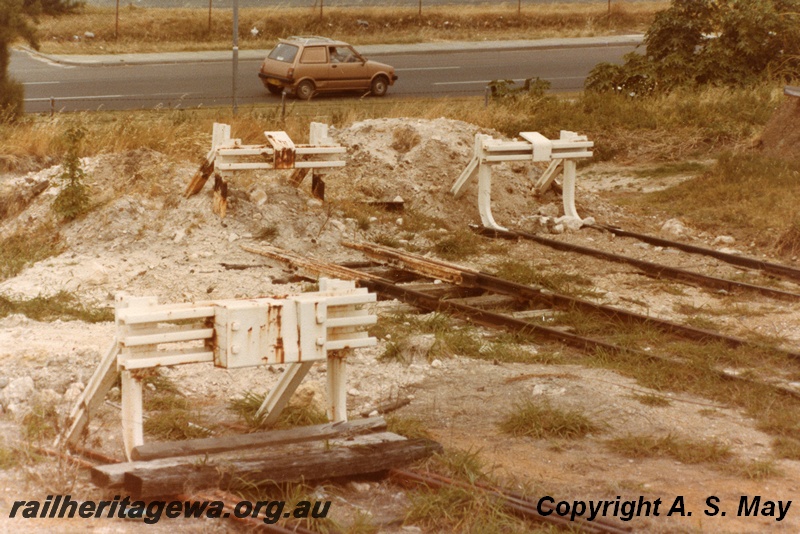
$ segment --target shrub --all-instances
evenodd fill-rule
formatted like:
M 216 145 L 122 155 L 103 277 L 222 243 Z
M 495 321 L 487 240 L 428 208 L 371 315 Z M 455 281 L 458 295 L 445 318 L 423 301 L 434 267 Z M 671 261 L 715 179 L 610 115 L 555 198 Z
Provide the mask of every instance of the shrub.
M 62 172 L 58 178 L 63 186 L 53 203 L 52 208 L 55 213 L 64 220 L 71 221 L 88 211 L 90 202 L 88 187 L 84 182 L 86 176 L 81 164 L 78 152 L 80 143 L 86 133 L 81 127 L 72 127 L 66 132 L 65 136 L 68 146 Z
M 603 63 L 593 68 L 586 82 L 585 89 L 600 92 L 622 92 L 638 95 L 648 94 L 656 90 L 669 91 L 679 86 L 708 84 L 734 86 L 751 85 L 765 78 L 790 79 L 800 74 L 800 2 L 796 0 L 767 0 L 756 2 L 736 0 L 673 0 L 669 9 L 657 13 L 645 36 L 646 54 L 628 54 L 622 66 Z
M 13 122 L 20 118 L 24 111 L 24 90 L 22 84 L 11 79 L 0 82 L 0 122 Z

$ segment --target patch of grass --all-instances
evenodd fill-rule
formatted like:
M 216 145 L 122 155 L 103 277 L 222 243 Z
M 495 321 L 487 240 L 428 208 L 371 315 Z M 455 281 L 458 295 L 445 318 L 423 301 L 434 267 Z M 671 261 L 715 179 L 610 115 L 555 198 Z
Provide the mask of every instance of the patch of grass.
M 656 407 L 666 407 L 671 406 L 672 402 L 667 398 L 661 395 L 652 394 L 651 392 L 647 394 L 636 394 L 632 395 L 632 399 L 633 398 L 642 404 L 647 406 Z
M 410 502 L 404 523 L 418 526 L 427 532 L 478 532 L 487 534 L 516 533 L 522 534 L 530 532 L 530 526 L 506 512 L 498 500 L 477 490 L 473 491 L 456 487 L 446 487 L 439 489 L 418 489 L 408 492 L 407 496 Z
M 663 178 L 681 175 L 691 174 L 693 175 L 698 174 L 706 170 L 708 166 L 703 163 L 688 161 L 682 162 L 671 162 L 653 167 L 632 171 L 635 176 L 641 178 Z
M 468 230 L 461 229 L 454 232 L 450 235 L 442 238 L 435 242 L 432 247 L 432 251 L 443 258 L 452 261 L 463 260 L 478 253 L 480 249 L 480 236 Z
M 763 480 L 780 476 L 782 474 L 773 461 L 769 460 L 732 461 L 720 466 L 723 472 L 746 479 L 755 480 Z
M 71 293 L 62 290 L 54 295 L 47 297 L 37 297 L 27 300 L 12 300 L 0 295 L 0 318 L 16 313 L 23 314 L 31 319 L 39 321 L 68 320 L 79 320 L 92 323 L 114 321 L 114 311 L 109 308 L 91 308 L 84 305 Z
M 14 468 L 20 465 L 20 451 L 2 444 L 0 447 L 0 470 L 6 470 Z
M 541 287 L 559 293 L 575 293 L 580 288 L 593 287 L 594 283 L 591 279 L 579 274 L 572 274 L 561 271 L 557 272 L 548 272 L 533 263 L 510 260 L 504 260 L 495 268 L 495 275 L 521 284 Z
M 800 195 L 800 163 L 793 163 L 754 152 L 729 152 L 721 155 L 714 166 L 699 177 L 667 189 L 645 196 L 644 201 L 687 221 L 698 228 L 715 234 L 735 228 L 741 241 L 755 241 L 760 246 L 792 254 L 796 244 L 795 236 L 796 220 L 786 220 L 786 213 L 795 213 L 796 200 Z M 751 193 L 759 190 L 757 196 Z
M 288 428 L 326 423 L 328 415 L 312 404 L 300 406 L 294 405 L 287 405 L 280 415 L 277 422 L 269 428 Z M 248 390 L 241 398 L 235 398 L 228 402 L 228 408 L 239 416 L 245 424 L 254 430 L 258 430 L 268 428 L 264 421 L 264 417 L 256 415 L 258 410 L 266 397 L 266 394 L 258 394 Z
M 662 456 L 670 457 L 684 464 L 719 463 L 729 459 L 732 455 L 729 447 L 715 440 L 706 442 L 680 438 L 669 434 L 659 438 L 647 435 L 629 435 L 606 441 L 606 447 L 612 452 L 631 458 L 642 458 Z
M 392 414 L 386 417 L 387 427 L 388 431 L 404 436 L 409 439 L 424 438 L 430 438 L 430 434 L 425 427 L 424 422 L 417 418 L 412 416 L 403 416 Z
M 408 152 L 418 145 L 422 139 L 418 132 L 411 126 L 404 126 L 394 130 L 392 134 L 392 142 L 391 147 L 398 152 L 404 154 Z
M 779 436 L 773 440 L 772 447 L 774 452 L 777 457 L 792 460 L 800 460 L 800 439 L 788 436 Z
M 373 240 L 376 243 L 385 246 L 393 248 L 400 248 L 401 244 L 400 240 L 396 237 L 392 235 L 381 233 L 374 237 Z
M 63 249 L 60 236 L 56 229 L 50 225 L 44 225 L 33 231 L 19 232 L 3 238 L 0 242 L 0 281 L 14 277 L 27 267 L 39 261 L 61 253 Z
M 173 408 L 164 409 L 157 411 L 149 412 L 147 418 L 143 424 L 144 432 L 156 439 L 163 440 L 181 440 L 207 437 L 211 434 L 210 430 L 202 420 L 200 415 L 180 405 Z
M 582 413 L 576 410 L 558 408 L 552 405 L 549 400 L 527 399 L 516 404 L 512 412 L 508 413 L 500 423 L 501 430 L 516 437 L 526 436 L 538 439 L 556 438 L 563 439 L 577 439 L 582 438 L 591 433 L 599 431 L 600 427 Z
M 34 442 L 49 441 L 56 437 L 60 431 L 59 416 L 55 406 L 37 402 L 31 407 L 31 411 L 24 415 L 22 419 L 22 434 L 28 440 Z
M 256 240 L 263 241 L 273 241 L 279 234 L 279 228 L 277 224 L 268 224 L 270 225 L 263 226 L 254 236 Z

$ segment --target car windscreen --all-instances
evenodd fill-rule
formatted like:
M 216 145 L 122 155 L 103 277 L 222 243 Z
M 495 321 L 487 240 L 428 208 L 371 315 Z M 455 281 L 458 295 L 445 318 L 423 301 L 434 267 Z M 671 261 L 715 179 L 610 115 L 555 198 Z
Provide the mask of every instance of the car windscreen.
M 289 63 L 293 62 L 298 51 L 298 47 L 294 45 L 283 43 L 279 43 L 270 53 L 268 57 L 270 59 Z

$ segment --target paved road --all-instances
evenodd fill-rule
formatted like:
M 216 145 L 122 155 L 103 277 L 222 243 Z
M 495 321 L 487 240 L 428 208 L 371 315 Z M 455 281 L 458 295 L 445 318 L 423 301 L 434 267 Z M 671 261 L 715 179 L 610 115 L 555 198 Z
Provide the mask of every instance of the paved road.
M 103 109 L 141 109 L 229 105 L 232 100 L 232 52 L 209 52 L 166 54 L 131 54 L 115 56 L 42 56 L 14 50 L 10 69 L 11 75 L 26 86 L 26 112 L 45 112 L 52 109 L 67 111 Z M 389 100 L 409 96 L 443 97 L 482 95 L 488 82 L 497 79 L 521 80 L 528 77 L 538 77 L 551 81 L 553 91 L 581 90 L 585 76 L 596 63 L 604 61 L 619 61 L 641 41 L 640 35 L 587 39 L 553 39 L 549 40 L 401 45 L 377 45 L 360 47 L 362 54 L 395 66 L 400 79 L 385 98 Z M 279 98 L 268 95 L 255 74 L 266 51 L 240 51 L 237 84 L 237 100 L 240 105 L 279 103 Z M 320 98 L 356 98 L 341 96 Z

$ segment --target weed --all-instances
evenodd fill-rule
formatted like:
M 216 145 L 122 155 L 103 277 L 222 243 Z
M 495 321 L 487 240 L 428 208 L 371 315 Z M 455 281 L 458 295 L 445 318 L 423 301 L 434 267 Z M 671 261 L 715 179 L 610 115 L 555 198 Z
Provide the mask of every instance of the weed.
M 732 454 L 729 447 L 715 440 L 709 442 L 678 438 L 671 434 L 660 438 L 646 435 L 630 435 L 606 441 L 606 447 L 612 452 L 632 458 L 643 458 L 657 456 L 667 456 L 685 464 L 716 463 L 721 462 L 730 458 Z
M 581 438 L 593 432 L 599 431 L 600 427 L 580 412 L 576 410 L 562 409 L 554 406 L 547 400 L 537 400 L 527 399 L 516 404 L 513 411 L 507 414 L 501 422 L 500 427 L 503 431 L 517 437 L 526 436 L 538 439 L 552 438 L 571 439 Z

